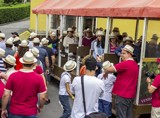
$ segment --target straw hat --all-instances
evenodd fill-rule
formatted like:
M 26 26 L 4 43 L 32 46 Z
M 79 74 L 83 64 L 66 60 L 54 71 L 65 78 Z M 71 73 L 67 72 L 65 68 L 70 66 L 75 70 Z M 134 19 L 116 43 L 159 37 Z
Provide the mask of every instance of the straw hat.
M 39 57 L 39 50 L 37 48 L 33 47 L 34 48 L 30 49 L 31 52 L 36 58 Z
M 133 41 L 132 37 L 127 36 L 129 37 L 124 37 L 123 40 L 123 42 L 128 41 L 134 42 Z
M 44 46 L 44 44 L 48 44 L 49 40 L 45 39 L 47 38 L 42 38 L 41 42 Z
M 73 29 L 72 28 L 68 28 L 67 31 L 68 32 L 73 32 Z
M 134 48 L 133 47 L 129 45 L 125 45 L 125 47 L 121 49 L 127 51 L 133 55 Z
M 11 56 L 12 55 L 7 55 L 7 57 L 3 58 L 3 61 L 11 65 L 15 66 L 16 65 L 16 61 L 15 57 Z
M 56 33 L 54 32 L 51 33 L 52 36 L 56 36 Z
M 116 35 L 112 32 L 109 37 L 111 39 L 115 39 L 116 38 L 117 39 Z
M 13 43 L 21 40 L 20 39 L 19 37 L 15 37 L 14 39 L 13 37 Z
M 5 49 L 4 51 L 1 47 L 0 49 L 0 58 L 5 57 Z
M 103 61 L 102 68 L 104 70 L 114 65 L 112 64 L 114 63 L 110 63 L 110 61 L 105 61 L 104 63 Z
M 22 40 L 20 45 L 19 43 L 19 46 L 24 47 L 28 47 L 29 46 L 27 40 Z
M 40 43 L 40 42 L 39 38 L 34 38 L 33 41 L 33 43 Z
M 4 33 L 0 33 L 0 38 L 5 38 L 5 34 Z
M 96 36 L 104 36 L 104 32 L 99 30 L 98 30 L 96 34 Z
M 13 38 L 11 37 L 7 39 L 6 44 L 11 45 L 13 45 Z
M 67 35 L 67 31 L 63 31 L 62 35 L 63 33 L 63 35 Z
M 87 27 L 86 32 L 92 32 L 92 31 L 89 27 L 88 29 Z
M 37 60 L 31 52 L 27 51 L 21 59 L 20 57 L 20 62 L 23 64 L 32 64 L 36 62 L 37 62 Z
M 158 38 L 157 34 L 153 34 L 151 38 L 151 39 L 158 40 L 159 36 Z
M 31 33 L 30 34 L 30 38 L 33 38 L 37 36 L 37 33 L 33 32 Z
M 70 60 L 66 62 L 63 68 L 65 71 L 71 71 L 75 69 L 76 67 L 76 62 L 71 60 Z
M 114 27 L 112 31 L 115 32 L 119 32 L 119 28 L 118 27 Z

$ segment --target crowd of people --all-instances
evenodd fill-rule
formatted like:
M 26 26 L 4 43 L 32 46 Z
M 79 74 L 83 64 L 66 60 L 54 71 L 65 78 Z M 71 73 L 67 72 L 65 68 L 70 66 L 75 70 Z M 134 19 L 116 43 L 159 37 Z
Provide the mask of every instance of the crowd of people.
M 142 41 L 142 36 L 139 38 L 137 43 L 125 32 L 121 35 L 118 27 L 114 27 L 109 37 L 109 54 L 115 54 L 121 58 L 120 63 L 114 65 L 108 61 L 104 61 L 105 37 L 105 31 L 101 28 L 96 30 L 95 35 L 90 28 L 85 28 L 82 39 L 82 46 L 89 46 L 93 52 L 86 56 L 83 60 L 83 65 L 80 70 L 80 76 L 75 77 L 72 82 L 71 73 L 76 68 L 77 64 L 74 60 L 69 60 L 63 65 L 64 72 L 61 74 L 59 88 L 59 100 L 64 110 L 60 118 L 78 118 L 82 118 L 91 113 L 98 112 L 104 112 L 107 118 L 112 116 L 112 95 L 115 95 L 116 114 L 117 118 L 132 118 L 132 107 L 134 99 L 136 95 L 136 89 L 138 82 L 138 71 L 139 73 L 138 63 L 140 60 L 141 45 Z M 50 100 L 47 95 L 48 88 L 47 85 L 51 78 L 51 72 L 56 62 L 56 57 L 58 53 L 58 42 L 62 40 L 65 53 L 68 54 L 69 44 L 78 44 L 79 39 L 76 32 L 76 27 L 67 28 L 67 32 L 63 32 L 63 36 L 60 36 L 59 29 L 57 32 L 51 31 L 48 38 L 39 38 L 36 33 L 32 32 L 28 40 L 21 40 L 17 32 L 13 32 L 11 37 L 6 40 L 4 33 L 0 33 L 0 103 L 2 110 L 1 117 L 4 118 L 37 118 L 37 113 L 41 111 L 44 105 L 50 103 Z M 149 92 L 152 93 L 158 89 L 159 85 L 158 83 L 159 77 L 153 82 L 152 86 L 149 77 L 147 80 Z M 159 50 L 157 42 L 158 37 L 155 33 L 151 39 L 151 41 L 145 44 Z M 82 84 L 81 86 L 82 78 L 84 83 L 85 99 L 85 108 L 83 102 Z M 149 57 L 155 53 L 155 55 L 159 53 L 158 51 L 150 52 L 154 50 L 146 50 Z M 157 115 L 159 111 L 153 108 L 152 116 Z M 73 106 L 71 108 L 70 99 L 74 100 Z M 156 107 L 157 103 L 153 102 L 153 107 Z M 157 96 L 157 94 L 152 96 Z

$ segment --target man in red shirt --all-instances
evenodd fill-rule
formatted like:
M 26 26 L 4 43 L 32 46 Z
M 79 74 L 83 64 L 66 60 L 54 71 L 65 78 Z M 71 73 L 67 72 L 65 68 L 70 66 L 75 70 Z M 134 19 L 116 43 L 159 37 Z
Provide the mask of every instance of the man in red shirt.
M 11 95 L 11 98 L 9 112 L 9 118 L 16 118 L 14 117 L 23 118 L 37 118 L 37 111 L 41 112 L 39 111 L 42 109 L 45 102 L 46 92 L 46 88 L 44 84 L 44 82 L 41 76 L 33 71 L 33 67 L 35 62 L 38 61 L 36 60 L 31 52 L 27 51 L 23 57 L 19 59 L 21 60 L 19 61 L 23 64 L 23 68 L 20 70 L 10 75 L 6 85 L 2 100 L 2 109 L 1 118 L 6 118 L 7 116 L 7 112 L 6 108 L 8 101 Z M 39 104 L 37 108 L 38 98 L 38 93 L 39 95 Z M 12 96 L 11 94 L 12 92 Z
M 112 92 L 112 93 L 116 95 L 115 101 L 116 107 L 116 112 L 117 118 L 131 118 L 133 117 L 132 112 L 132 106 L 134 99 L 136 95 L 136 90 L 138 79 L 138 65 L 134 60 L 132 56 L 133 56 L 133 53 L 134 49 L 130 45 L 126 45 L 123 49 L 122 47 L 121 59 L 122 57 L 122 62 L 115 65 L 111 67 L 105 69 L 105 71 L 110 72 L 110 73 L 117 72 L 117 78 L 114 85 Z
M 158 74 L 153 81 L 153 83 L 149 77 L 148 77 L 146 81 L 147 81 L 148 85 L 148 89 L 149 93 L 152 93 L 152 105 L 151 118 L 159 118 L 160 116 L 160 74 Z M 158 69 L 160 69 L 160 64 L 158 61 L 159 65 L 158 63 Z

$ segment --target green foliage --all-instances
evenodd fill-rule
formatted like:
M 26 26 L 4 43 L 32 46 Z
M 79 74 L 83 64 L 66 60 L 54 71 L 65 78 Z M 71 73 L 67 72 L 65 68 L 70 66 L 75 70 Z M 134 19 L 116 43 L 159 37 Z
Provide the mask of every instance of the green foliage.
M 4 3 L 13 3 L 18 2 L 19 3 L 23 2 L 23 0 L 4 0 Z
M 8 7 L 10 6 L 6 7 L 0 7 L 0 24 L 10 22 L 19 20 L 29 17 L 30 13 L 30 4 L 19 4 L 14 6 Z

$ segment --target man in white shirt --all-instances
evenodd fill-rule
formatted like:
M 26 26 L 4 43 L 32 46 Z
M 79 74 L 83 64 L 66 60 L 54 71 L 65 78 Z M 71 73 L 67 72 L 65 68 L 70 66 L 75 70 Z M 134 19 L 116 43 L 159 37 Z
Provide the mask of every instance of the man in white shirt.
M 93 112 L 98 112 L 98 99 L 104 95 L 104 84 L 102 80 L 100 80 L 93 75 L 95 75 L 96 65 L 96 60 L 92 57 L 91 57 L 87 59 L 85 63 L 86 67 L 86 73 L 84 77 L 84 89 L 85 93 L 86 109 L 86 113 L 87 115 Z M 85 114 L 83 104 L 82 90 L 81 85 L 81 77 L 75 77 L 72 84 L 72 88 L 71 89 L 73 94 L 75 94 L 75 98 L 72 110 L 71 117 L 72 118 L 84 118 Z

